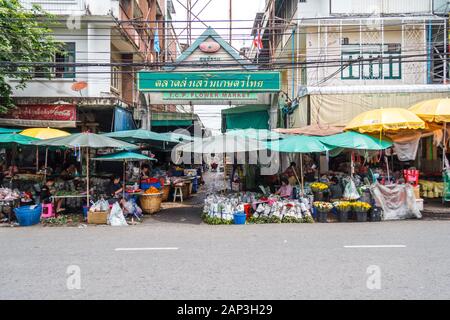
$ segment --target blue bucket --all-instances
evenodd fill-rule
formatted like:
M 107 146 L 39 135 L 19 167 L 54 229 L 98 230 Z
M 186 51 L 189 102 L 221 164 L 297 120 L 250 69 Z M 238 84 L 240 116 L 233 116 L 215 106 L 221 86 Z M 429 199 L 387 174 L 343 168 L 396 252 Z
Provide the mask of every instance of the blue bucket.
M 20 226 L 30 226 L 38 224 L 40 221 L 41 214 L 42 210 L 42 206 L 40 205 L 36 205 L 38 206 L 27 206 L 19 207 L 14 209 L 15 214 Z
M 239 225 L 244 225 L 246 222 L 246 214 L 243 212 L 238 212 L 234 214 L 234 224 Z

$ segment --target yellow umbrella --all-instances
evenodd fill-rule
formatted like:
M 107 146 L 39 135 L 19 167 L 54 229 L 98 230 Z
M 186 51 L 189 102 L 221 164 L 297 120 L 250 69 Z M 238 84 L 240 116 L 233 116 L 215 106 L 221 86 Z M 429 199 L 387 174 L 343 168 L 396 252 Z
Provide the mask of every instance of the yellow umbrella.
M 442 99 L 435 99 L 423 101 L 411 107 L 409 110 L 414 113 L 422 119 L 430 123 L 443 123 L 443 133 L 444 131 L 443 140 L 443 155 L 446 154 L 447 145 L 446 140 L 447 126 L 447 122 L 450 122 L 450 99 L 446 98 Z M 445 157 L 443 156 L 442 162 L 442 168 L 445 169 Z
M 365 112 L 359 115 L 349 122 L 345 129 L 346 131 L 349 130 L 358 131 L 361 133 L 372 133 L 390 131 L 395 131 L 407 129 L 425 129 L 425 122 L 417 116 L 417 115 L 406 109 L 398 108 L 389 108 L 385 109 L 377 109 Z
M 43 140 L 44 139 L 49 139 L 63 137 L 68 136 L 71 134 L 69 133 L 61 130 L 50 128 L 31 128 L 25 130 L 20 133 L 22 135 L 39 139 Z
M 422 119 L 427 122 L 440 123 L 450 122 L 450 99 L 446 98 L 447 99 L 434 99 L 421 102 L 408 109 L 414 113 Z
M 71 134 L 65 131 L 60 130 L 51 128 L 31 128 L 25 130 L 20 133 L 22 135 L 39 139 L 43 140 L 68 136 L 72 135 Z M 36 155 L 36 172 L 38 172 L 39 168 L 39 157 L 38 148 L 37 146 Z M 45 161 L 45 168 L 47 168 L 48 148 L 46 148 Z

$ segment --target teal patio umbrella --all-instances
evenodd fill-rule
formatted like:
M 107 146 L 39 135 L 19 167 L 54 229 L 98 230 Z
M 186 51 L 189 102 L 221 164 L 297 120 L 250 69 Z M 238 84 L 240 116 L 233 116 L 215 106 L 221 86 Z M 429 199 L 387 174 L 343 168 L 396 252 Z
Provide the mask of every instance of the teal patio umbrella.
M 24 129 L 16 129 L 4 128 L 0 128 L 0 134 L 13 133 L 18 133 L 22 131 Z
M 91 160 L 98 161 L 122 161 L 123 163 L 123 194 L 125 194 L 126 180 L 126 163 L 131 161 L 157 161 L 157 159 L 146 156 L 139 153 L 138 153 L 127 151 L 117 153 L 104 155 L 99 157 L 94 158 Z
M 132 130 L 120 131 L 108 133 L 103 134 L 104 136 L 116 139 L 118 139 L 133 143 L 143 143 L 151 141 L 156 141 L 169 142 L 178 143 L 180 142 L 179 138 L 171 137 L 171 136 L 155 132 L 143 129 Z
M 343 133 L 324 137 L 320 137 L 320 141 L 325 144 L 331 147 L 335 147 L 351 149 L 366 150 L 383 150 L 392 147 L 393 144 L 392 141 L 385 139 L 380 140 L 380 139 L 372 136 L 352 131 L 350 131 Z
M 297 135 L 293 135 L 277 141 L 266 142 L 266 145 L 269 150 L 280 152 L 293 153 L 300 153 L 301 186 L 303 195 L 304 193 L 304 188 L 303 165 L 303 153 L 308 153 L 325 152 L 334 149 L 334 147 L 325 145 L 321 141 L 319 137 L 311 136 Z M 297 175 L 294 170 L 296 177 L 298 182 L 300 182 Z
M 320 138 L 321 142 L 331 147 L 342 148 L 346 149 L 367 150 L 384 150 L 393 146 L 393 142 L 387 139 L 382 139 L 352 131 L 348 131 L 343 133 L 325 137 Z M 353 154 L 351 157 L 351 175 L 353 175 L 354 167 L 353 158 Z
M 4 134 L 0 134 L 0 144 L 12 144 L 29 145 L 36 141 L 39 141 L 39 139 L 21 135 L 16 133 L 2 133 Z
M 258 140 L 262 141 L 263 140 L 278 140 L 284 138 L 285 136 L 284 134 L 278 133 L 270 130 L 264 129 L 254 129 L 250 128 L 248 129 L 239 129 L 231 130 L 226 132 L 227 135 L 239 136 Z
M 50 139 L 37 141 L 33 143 L 34 145 L 50 147 L 49 146 L 59 147 L 74 148 L 86 148 L 87 179 L 87 205 L 89 205 L 89 192 L 90 188 L 89 181 L 90 183 L 89 170 L 89 149 L 113 148 L 117 149 L 128 150 L 137 149 L 137 146 L 126 142 L 110 138 L 104 135 L 101 135 L 88 132 L 73 134 L 65 137 Z

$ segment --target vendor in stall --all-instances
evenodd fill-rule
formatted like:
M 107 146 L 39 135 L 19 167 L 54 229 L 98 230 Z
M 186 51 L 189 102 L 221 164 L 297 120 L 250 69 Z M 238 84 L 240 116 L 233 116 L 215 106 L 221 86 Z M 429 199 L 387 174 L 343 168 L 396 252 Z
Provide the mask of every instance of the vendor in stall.
M 54 186 L 55 182 L 54 178 L 49 177 L 45 183 L 41 188 L 40 197 L 41 202 L 45 204 L 47 204 L 52 203 L 51 198 L 56 192 L 56 190 Z M 64 199 L 58 199 L 56 202 L 56 212 L 59 213 L 66 210 L 62 208 L 62 200 Z
M 331 179 L 331 183 L 329 187 L 331 199 L 335 199 L 337 200 L 342 198 L 343 196 L 343 190 L 342 186 L 339 181 L 339 179 L 335 176 L 334 175 Z
M 18 173 L 19 173 L 19 169 L 18 168 L 15 164 L 11 164 L 3 173 L 5 178 L 10 178 L 14 176 Z
M 63 179 L 67 180 L 72 179 L 78 175 L 78 171 L 75 165 L 74 164 L 70 164 L 67 168 L 62 171 L 60 175 Z
M 289 167 L 284 171 L 283 176 L 287 178 L 290 185 L 294 185 L 297 183 L 297 179 L 296 176 L 298 176 L 296 169 L 296 164 L 295 162 L 291 162 Z
M 120 176 L 113 176 L 111 179 L 109 186 L 109 194 L 111 197 L 112 198 L 108 201 L 111 203 L 114 203 L 118 201 L 120 199 L 123 192 L 123 185 L 122 185 Z
M 291 198 L 293 193 L 293 188 L 290 184 L 290 182 L 288 178 L 286 177 L 282 177 L 281 180 L 282 185 L 281 186 L 277 192 L 274 194 L 279 195 L 283 198 Z
M 144 180 L 149 179 L 151 175 L 150 172 L 150 166 L 147 164 L 143 164 L 141 167 L 140 180 Z

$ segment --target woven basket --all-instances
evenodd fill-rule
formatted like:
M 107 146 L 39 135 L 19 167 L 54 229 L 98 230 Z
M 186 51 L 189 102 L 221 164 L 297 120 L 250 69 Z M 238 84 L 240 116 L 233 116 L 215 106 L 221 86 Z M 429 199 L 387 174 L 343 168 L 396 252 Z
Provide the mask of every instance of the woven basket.
M 168 200 L 170 192 L 170 185 L 167 185 L 163 187 L 162 192 L 163 193 L 162 197 L 162 201 L 164 202 Z
M 156 194 L 144 194 L 140 196 L 140 201 L 141 207 L 144 213 L 147 214 L 153 214 L 159 212 L 161 208 L 162 197 L 163 193 L 160 193 Z

